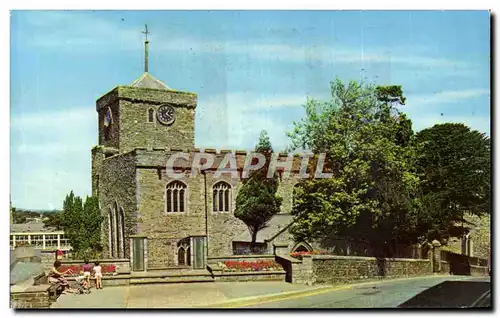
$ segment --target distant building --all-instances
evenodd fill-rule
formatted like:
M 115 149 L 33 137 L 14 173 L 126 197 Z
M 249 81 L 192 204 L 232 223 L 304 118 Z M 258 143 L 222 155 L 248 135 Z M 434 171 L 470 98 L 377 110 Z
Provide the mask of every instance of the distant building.
M 58 231 L 54 229 L 45 227 L 43 222 L 39 221 L 33 221 L 21 224 L 10 224 L 10 248 L 13 249 L 16 247 L 29 245 L 44 251 L 49 251 L 58 249 L 63 250 L 70 250 L 71 248 L 68 240 L 63 231 Z

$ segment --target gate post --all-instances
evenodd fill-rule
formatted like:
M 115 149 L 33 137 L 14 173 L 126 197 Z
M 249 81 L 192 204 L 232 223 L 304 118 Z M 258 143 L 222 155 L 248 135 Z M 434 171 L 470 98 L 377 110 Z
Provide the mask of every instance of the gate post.
M 435 273 L 437 273 L 441 272 L 441 248 L 440 250 L 441 245 L 439 241 L 435 240 L 433 241 L 432 242 L 433 247 L 432 251 L 433 269 L 434 274 Z

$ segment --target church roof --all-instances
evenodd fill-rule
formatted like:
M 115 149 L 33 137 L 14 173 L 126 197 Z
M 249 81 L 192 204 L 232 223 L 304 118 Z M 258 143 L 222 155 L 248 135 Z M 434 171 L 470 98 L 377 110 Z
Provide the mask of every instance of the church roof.
M 135 87 L 143 88 L 160 89 L 167 90 L 171 90 L 169 87 L 159 80 L 154 77 L 149 73 L 148 72 L 144 72 L 140 77 L 133 82 L 130 86 Z

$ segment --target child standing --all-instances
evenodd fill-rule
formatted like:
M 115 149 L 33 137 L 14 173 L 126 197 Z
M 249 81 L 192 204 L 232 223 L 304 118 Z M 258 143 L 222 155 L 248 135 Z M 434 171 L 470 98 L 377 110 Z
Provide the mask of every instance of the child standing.
M 94 268 L 93 266 L 94 276 L 96 280 L 96 289 L 102 289 L 102 269 L 98 261 L 96 261 L 95 264 Z
M 90 280 L 92 269 L 93 269 L 91 263 L 90 265 L 88 260 L 85 260 L 85 264 L 83 266 L 83 275 L 85 279 L 89 286 L 90 286 Z

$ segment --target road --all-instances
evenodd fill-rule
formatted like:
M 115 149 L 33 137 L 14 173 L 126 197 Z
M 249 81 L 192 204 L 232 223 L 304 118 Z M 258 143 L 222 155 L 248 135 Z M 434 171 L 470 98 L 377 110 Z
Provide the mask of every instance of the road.
M 320 292 L 300 297 L 291 297 L 278 300 L 246 305 L 238 308 L 394 308 L 398 307 L 415 308 L 434 308 L 438 307 L 453 308 L 464 306 L 469 306 L 486 291 L 490 288 L 490 281 L 489 277 L 474 278 L 469 276 L 460 276 L 438 277 L 429 276 L 429 277 L 371 283 L 346 286 L 340 289 Z

